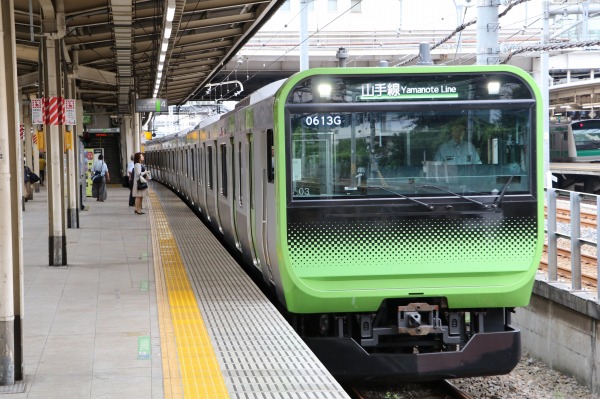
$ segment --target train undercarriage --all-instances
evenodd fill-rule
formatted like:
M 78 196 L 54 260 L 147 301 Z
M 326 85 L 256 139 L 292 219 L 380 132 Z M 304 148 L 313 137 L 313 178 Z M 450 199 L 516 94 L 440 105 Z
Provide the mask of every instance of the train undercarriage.
M 294 315 L 293 325 L 309 346 L 336 378 L 341 381 L 357 380 L 374 382 L 421 381 L 488 375 L 506 374 L 514 368 L 520 359 L 520 332 L 510 326 L 510 314 L 512 310 L 503 308 L 450 310 L 439 300 L 420 300 L 416 302 L 403 302 L 395 300 L 387 300 L 376 314 L 342 314 Z

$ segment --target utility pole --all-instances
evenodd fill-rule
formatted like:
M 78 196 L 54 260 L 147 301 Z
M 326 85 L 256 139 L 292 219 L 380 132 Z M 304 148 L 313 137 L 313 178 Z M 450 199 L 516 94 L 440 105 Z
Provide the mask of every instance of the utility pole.
M 500 4 L 500 0 L 480 0 L 477 6 L 477 65 L 498 65 L 500 60 L 499 55 L 500 51 L 499 40 L 499 30 L 500 26 L 498 20 L 498 8 Z
M 305 70 L 309 68 L 308 43 L 308 5 L 312 0 L 300 0 L 301 13 L 300 24 L 300 63 L 299 70 L 301 71 Z

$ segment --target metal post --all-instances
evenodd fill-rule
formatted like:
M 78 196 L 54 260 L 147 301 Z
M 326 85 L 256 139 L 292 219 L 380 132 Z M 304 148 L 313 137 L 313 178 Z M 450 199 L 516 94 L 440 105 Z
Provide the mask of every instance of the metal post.
M 434 65 L 433 61 L 431 59 L 430 51 L 430 47 L 428 43 L 420 43 L 419 46 L 419 60 L 416 65 Z
M 342 68 L 346 67 L 346 61 L 349 56 L 348 53 L 347 49 L 341 46 L 336 54 L 336 58 L 338 59 L 338 67 Z
M 65 145 L 67 158 L 67 181 L 66 183 L 68 188 L 67 213 L 67 228 L 79 228 L 78 221 L 78 212 L 77 199 L 78 195 L 77 182 L 78 181 L 76 155 L 78 142 L 76 139 L 76 126 L 68 126 L 65 128 L 70 129 Z M 70 99 L 75 99 L 75 81 L 74 77 L 69 77 L 65 72 L 65 90 L 66 96 Z
M 39 173 L 34 166 L 34 161 L 32 145 L 31 132 L 31 128 L 27 129 L 27 126 L 31 127 L 30 121 L 26 122 L 27 117 L 28 113 L 26 110 L 29 106 L 28 102 L 23 102 L 21 90 L 19 90 L 20 110 L 20 116 L 21 114 L 20 122 L 23 126 L 23 136 L 25 151 L 25 164 L 35 173 Z M 29 200 L 33 199 L 33 190 L 35 187 L 39 187 L 39 182 L 34 184 L 29 183 L 29 191 L 27 194 L 27 199 Z
M 547 218 L 548 254 L 548 280 L 551 282 L 556 282 L 558 278 L 557 267 L 557 238 L 556 231 L 557 225 L 556 214 L 557 206 L 556 202 L 557 194 L 554 188 L 547 188 L 547 195 L 548 200 L 547 205 L 547 212 L 548 216 Z
M 299 70 L 301 71 L 305 70 L 309 68 L 308 41 L 308 5 L 312 0 L 300 0 L 300 18 L 300 63 Z
M 500 4 L 500 0 L 479 0 L 477 7 L 477 65 L 494 65 L 499 63 L 499 58 L 500 48 L 498 40 L 500 26 L 498 20 L 498 8 Z
M 542 51 L 540 55 L 540 72 L 538 84 L 540 85 L 542 96 L 542 100 L 544 105 L 543 109 L 547 111 L 549 103 L 549 81 L 548 77 L 549 61 L 549 53 L 546 51 Z M 543 150 L 544 160 L 544 168 L 545 184 L 547 188 L 552 187 L 552 176 L 549 170 L 549 116 L 548 112 L 543 112 L 543 136 L 544 146 Z M 549 1 L 545 0 L 542 3 L 543 26 L 542 29 L 542 37 L 541 44 L 544 45 L 548 43 L 549 39 Z
M 577 192 L 570 192 L 570 204 L 571 226 L 570 236 L 571 238 L 571 270 L 572 290 L 577 291 L 582 290 L 581 275 L 581 243 L 580 238 L 581 234 L 580 225 L 580 207 L 581 195 Z
M 83 167 L 83 154 L 81 150 L 82 148 L 80 138 L 84 131 L 83 116 L 83 104 L 77 92 L 76 84 L 74 85 L 75 95 L 74 97 L 78 99 L 76 103 L 76 113 L 77 123 L 76 131 L 77 135 L 74 138 L 76 142 L 74 143 L 77 175 L 77 218 L 77 226 L 79 229 L 79 213 L 84 207 L 83 203 L 86 198 L 81 195 L 86 184 L 86 178 L 85 173 L 87 166 Z

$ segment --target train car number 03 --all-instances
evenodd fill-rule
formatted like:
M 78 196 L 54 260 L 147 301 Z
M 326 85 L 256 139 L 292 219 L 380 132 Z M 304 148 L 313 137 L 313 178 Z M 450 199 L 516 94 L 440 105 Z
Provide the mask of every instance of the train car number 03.
M 311 195 L 310 190 L 310 188 L 299 188 L 298 191 L 298 195 L 303 196 L 307 196 Z
M 340 126 L 342 122 L 341 116 L 337 115 L 336 116 L 326 115 L 317 115 L 313 116 L 309 116 L 305 117 L 304 121 L 307 126 L 318 126 L 322 125 L 327 126 Z

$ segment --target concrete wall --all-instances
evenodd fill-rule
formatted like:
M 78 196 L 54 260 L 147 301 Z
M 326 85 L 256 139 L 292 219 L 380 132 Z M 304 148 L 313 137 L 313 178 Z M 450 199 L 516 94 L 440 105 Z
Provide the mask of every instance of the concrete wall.
M 600 306 L 592 292 L 571 293 L 567 285 L 558 283 L 548 283 L 542 280 L 535 280 L 534 291 L 530 304 L 527 308 L 518 308 L 513 318 L 513 324 L 521 328 L 523 349 L 532 356 L 539 359 L 554 369 L 574 377 L 582 384 L 586 386 L 594 393 L 600 393 L 600 360 L 598 340 L 598 322 L 600 314 Z

